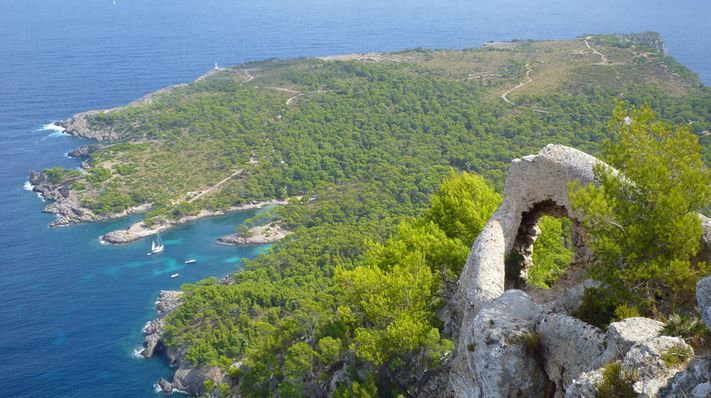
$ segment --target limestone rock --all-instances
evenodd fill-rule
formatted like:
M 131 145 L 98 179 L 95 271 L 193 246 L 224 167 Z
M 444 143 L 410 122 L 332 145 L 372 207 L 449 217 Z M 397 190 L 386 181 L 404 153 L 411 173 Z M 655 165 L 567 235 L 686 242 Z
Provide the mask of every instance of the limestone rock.
M 537 326 L 541 339 L 541 353 L 544 359 L 545 369 L 548 377 L 555 383 L 558 397 L 572 381 L 582 374 L 599 368 L 605 363 L 613 359 L 607 349 L 607 335 L 601 330 L 594 326 L 567 315 L 553 313 L 547 315 L 541 319 Z
M 66 120 L 56 122 L 55 124 L 65 128 L 66 132 L 74 136 L 101 141 L 111 141 L 120 138 L 120 134 L 112 128 L 105 130 L 97 130 L 92 127 L 88 121 L 88 117 L 106 111 L 91 111 L 79 113 Z
M 163 378 L 160 378 L 158 385 L 160 387 L 161 391 L 167 394 L 172 394 L 173 390 L 173 386 L 170 382 Z
M 682 339 L 660 336 L 661 323 L 649 319 L 633 318 L 612 325 L 607 333 L 593 326 L 566 315 L 578 306 L 586 286 L 582 285 L 568 290 L 562 297 L 541 306 L 532 303 L 529 296 L 517 290 L 506 290 L 524 285 L 532 246 L 537 234 L 536 223 L 542 215 L 566 216 L 573 221 L 573 240 L 577 259 L 585 259 L 589 253 L 578 217 L 572 210 L 568 196 L 568 185 L 575 180 L 583 185 L 596 182 L 592 167 L 601 163 L 596 158 L 577 150 L 560 145 L 548 145 L 537 154 L 513 160 L 507 173 L 503 202 L 484 227 L 474 243 L 460 278 L 457 292 L 451 301 L 452 313 L 460 319 L 457 346 L 450 365 L 449 386 L 456 396 L 467 397 L 502 396 L 540 396 L 548 390 L 546 384 L 549 379 L 555 383 L 557 396 L 589 396 L 603 366 L 613 360 L 621 360 L 628 371 L 634 368 L 645 370 L 634 387 L 643 395 L 652 396 L 680 369 L 668 369 L 661 359 L 664 351 L 671 347 L 682 349 L 686 346 Z M 524 354 L 514 357 L 515 339 L 534 331 L 540 334 L 540 348 L 538 359 Z M 705 323 L 711 328 L 711 276 L 698 283 L 697 301 Z M 701 258 L 711 259 L 711 220 L 700 215 L 703 230 Z M 706 390 L 705 381 L 700 381 L 692 387 L 699 394 Z M 506 258 L 522 257 L 516 265 L 507 269 Z
M 551 387 L 536 355 L 527 351 L 525 342 L 526 336 L 535 333 L 536 322 L 542 314 L 542 308 L 534 303 L 532 299 L 521 290 L 508 290 L 501 296 L 486 305 L 474 319 L 466 335 L 461 335 L 459 340 L 464 342 L 466 349 L 466 368 L 458 384 L 454 385 L 457 396 L 480 397 L 502 397 L 531 396 L 544 397 Z
M 163 334 L 164 324 L 162 319 L 154 319 L 149 322 L 144 329 L 144 348 L 141 354 L 144 358 L 149 358 L 153 356 L 161 341 Z
M 707 276 L 698 282 L 696 288 L 696 293 L 698 309 L 704 322 L 709 330 L 711 330 L 711 276 Z
M 588 279 L 582 283 L 566 290 L 561 296 L 556 299 L 544 304 L 544 306 L 548 311 L 557 313 L 570 314 L 582 304 L 582 300 L 586 290 L 592 288 L 599 287 L 601 282 Z
M 160 290 L 159 297 L 156 303 L 156 309 L 161 316 L 165 316 L 176 308 L 180 305 L 180 300 L 184 293 L 185 292 L 179 291 L 172 291 Z
M 183 291 L 160 291 L 158 299 L 155 304 L 156 309 L 159 315 L 156 319 L 149 321 L 143 329 L 144 339 L 144 349 L 141 353 L 142 357 L 149 358 L 153 356 L 158 348 L 161 347 L 165 324 L 164 323 L 164 317 L 170 312 L 179 306 Z
M 704 357 L 698 357 L 693 359 L 684 370 L 676 374 L 670 379 L 665 387 L 660 390 L 659 395 L 660 398 L 707 398 L 711 397 L 711 357 L 706 356 Z
M 598 369 L 588 372 L 584 372 L 578 377 L 572 380 L 572 381 L 566 388 L 564 394 L 565 398 L 595 398 L 596 386 L 602 379 L 602 369 Z
M 660 389 L 668 384 L 669 380 L 680 370 L 668 367 L 664 360 L 663 356 L 670 353 L 671 349 L 680 350 L 688 350 L 688 352 L 693 353 L 692 348 L 679 337 L 659 336 L 645 343 L 633 346 L 625 356 L 622 362 L 622 367 L 625 372 L 634 372 L 636 376 L 636 381 L 633 386 L 635 391 L 642 397 L 656 397 Z
M 191 395 L 196 396 L 202 395 L 205 392 L 204 387 L 204 381 L 211 380 L 216 384 L 221 383 L 226 374 L 218 367 L 210 366 L 205 366 L 197 368 L 180 368 L 176 370 L 172 383 L 172 387 L 186 392 Z
M 610 324 L 607 332 L 609 357 L 614 358 L 620 358 L 626 354 L 635 344 L 643 344 L 659 336 L 663 325 L 661 322 L 647 318 L 641 317 L 632 317 Z

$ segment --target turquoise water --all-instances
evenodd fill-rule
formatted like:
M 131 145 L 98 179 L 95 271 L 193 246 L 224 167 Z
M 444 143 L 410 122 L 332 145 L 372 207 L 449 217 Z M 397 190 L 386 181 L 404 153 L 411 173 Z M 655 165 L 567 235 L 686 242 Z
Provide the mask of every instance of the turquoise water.
M 174 289 L 209 276 L 223 276 L 237 269 L 242 258 L 255 257 L 264 247 L 237 248 L 215 245 L 216 237 L 231 232 L 248 214 L 211 218 L 165 232 L 166 251 L 158 257 L 148 257 L 149 239 L 123 246 L 102 246 L 97 239 L 103 233 L 128 224 L 130 220 L 53 229 L 47 227 L 53 216 L 40 213 L 44 204 L 32 193 L 23 189 L 29 170 L 55 166 L 78 167 L 78 162 L 63 155 L 83 142 L 42 126 L 84 110 L 118 106 L 162 87 L 191 80 L 210 69 L 215 61 L 224 66 L 257 59 L 393 50 L 416 47 L 447 48 L 475 47 L 486 41 L 518 38 L 553 39 L 573 38 L 582 34 L 655 30 L 662 33 L 670 54 L 698 73 L 707 84 L 711 83 L 711 42 L 708 31 L 711 2 L 688 0 L 671 2 L 640 0 L 569 1 L 565 0 L 436 1 L 432 0 L 354 1 L 310 0 L 115 0 L 0 0 L 0 219 L 0 397 L 154 397 L 153 382 L 171 373 L 164 361 L 135 359 L 131 353 L 141 344 L 141 327 L 154 315 L 153 304 L 160 289 Z M 200 260 L 194 265 L 182 265 L 186 257 Z

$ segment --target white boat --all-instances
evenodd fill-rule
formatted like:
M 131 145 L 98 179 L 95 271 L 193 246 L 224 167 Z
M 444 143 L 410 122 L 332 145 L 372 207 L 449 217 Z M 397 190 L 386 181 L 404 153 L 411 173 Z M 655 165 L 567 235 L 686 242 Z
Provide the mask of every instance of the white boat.
M 184 264 L 192 264 L 196 263 L 197 260 L 195 259 L 188 259 L 184 261 Z
M 148 254 L 157 254 L 163 252 L 164 248 L 164 245 L 162 240 L 159 233 L 158 235 L 157 233 L 156 239 L 152 241 L 151 250 L 152 251 Z
M 174 273 L 176 274 L 173 274 L 169 277 L 174 278 L 175 278 L 179 276 L 179 273 Z

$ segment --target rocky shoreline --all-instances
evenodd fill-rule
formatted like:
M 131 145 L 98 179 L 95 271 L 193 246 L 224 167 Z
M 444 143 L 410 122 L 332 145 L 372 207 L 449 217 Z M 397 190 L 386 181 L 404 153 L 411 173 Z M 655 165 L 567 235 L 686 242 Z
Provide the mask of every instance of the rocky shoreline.
M 244 245 L 267 244 L 278 242 L 293 232 L 285 229 L 280 225 L 274 222 L 271 223 L 250 228 L 248 233 L 244 236 L 238 233 L 231 234 L 223 236 L 217 239 L 218 243 L 226 245 Z
M 157 382 L 162 392 L 170 394 L 174 392 L 183 392 L 194 396 L 198 396 L 204 393 L 204 382 L 210 380 L 217 384 L 223 381 L 226 376 L 224 371 L 218 367 L 210 366 L 203 366 L 195 368 L 186 358 L 187 348 L 181 347 L 175 349 L 165 346 L 163 339 L 165 328 L 164 318 L 180 305 L 183 291 L 161 291 L 155 307 L 159 317 L 149 321 L 143 330 L 144 336 L 144 348 L 140 354 L 145 358 L 150 358 L 160 355 L 164 355 L 172 366 L 176 367 L 172 382 L 162 378 Z
M 100 237 L 101 241 L 105 243 L 118 244 L 124 244 L 162 232 L 175 226 L 207 217 L 223 215 L 232 212 L 242 211 L 262 208 L 263 207 L 275 205 L 287 205 L 288 199 L 285 200 L 279 200 L 257 201 L 242 205 L 234 206 L 227 210 L 212 211 L 204 210 L 195 215 L 187 216 L 180 218 L 176 220 L 164 221 L 148 227 L 143 221 L 132 224 L 129 228 L 112 231 Z
M 66 181 L 59 184 L 53 183 L 44 172 L 31 171 L 28 182 L 32 187 L 32 191 L 40 194 L 43 199 L 51 202 L 41 211 L 45 213 L 55 214 L 56 219 L 50 223 L 50 227 L 65 226 L 79 223 L 103 221 L 113 220 L 125 217 L 132 214 L 145 212 L 150 209 L 150 205 L 145 204 L 127 209 L 122 212 L 104 216 L 97 215 L 89 209 L 83 206 L 80 199 L 70 187 L 72 181 Z

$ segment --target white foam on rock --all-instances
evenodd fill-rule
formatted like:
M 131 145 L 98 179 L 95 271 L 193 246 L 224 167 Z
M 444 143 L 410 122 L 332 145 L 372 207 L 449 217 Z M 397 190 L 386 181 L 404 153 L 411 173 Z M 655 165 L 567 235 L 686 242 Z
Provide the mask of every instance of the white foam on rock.
M 44 124 L 40 129 L 34 131 L 39 132 L 44 131 L 48 131 L 52 132 L 47 136 L 50 137 L 56 137 L 69 136 L 69 134 L 67 133 L 65 128 L 54 123 Z
M 131 353 L 131 355 L 133 358 L 140 359 L 144 359 L 144 358 L 142 354 L 144 350 L 144 347 L 140 346 L 135 348 L 134 348 Z

